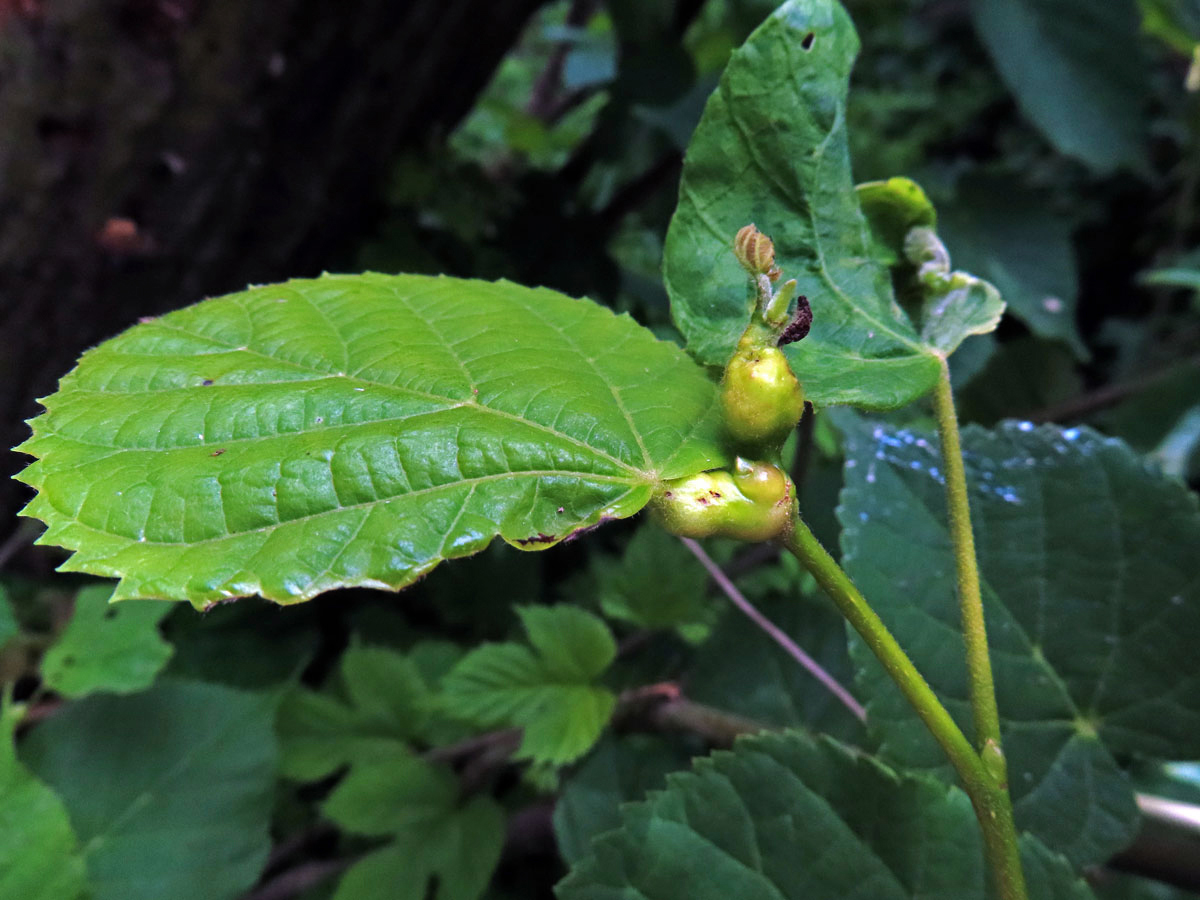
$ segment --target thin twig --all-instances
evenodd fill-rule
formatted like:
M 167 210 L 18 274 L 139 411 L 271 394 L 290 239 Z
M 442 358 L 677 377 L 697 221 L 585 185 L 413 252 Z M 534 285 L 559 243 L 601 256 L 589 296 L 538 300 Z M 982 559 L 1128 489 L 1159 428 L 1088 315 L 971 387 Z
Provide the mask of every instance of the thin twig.
M 18 551 L 33 543 L 40 530 L 38 526 L 28 521 L 21 521 L 10 535 L 0 546 L 0 568 L 1 570 Z
M 1139 377 L 1123 382 L 1113 383 L 1030 413 L 1023 417 L 1035 422 L 1059 422 L 1070 421 L 1114 405 L 1134 394 L 1147 390 L 1162 381 L 1178 375 L 1189 368 L 1200 367 L 1200 357 L 1194 356 Z
M 245 896 L 244 900 L 287 900 L 301 895 L 317 884 L 339 873 L 353 863 L 354 859 L 340 859 L 305 863 L 284 872 Z
M 751 604 L 697 542 L 689 538 L 679 538 L 683 543 L 703 565 L 715 582 L 735 606 L 771 638 L 839 700 L 860 721 L 866 722 L 866 712 L 863 706 L 823 667 L 810 656 L 779 628 Z

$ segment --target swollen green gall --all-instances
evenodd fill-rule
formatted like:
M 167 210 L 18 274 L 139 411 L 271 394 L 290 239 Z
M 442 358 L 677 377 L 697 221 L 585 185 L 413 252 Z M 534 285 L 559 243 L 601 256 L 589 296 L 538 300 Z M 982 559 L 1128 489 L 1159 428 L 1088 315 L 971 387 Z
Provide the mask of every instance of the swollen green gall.
M 724 373 L 720 396 L 726 431 L 736 447 L 754 457 L 774 456 L 804 413 L 804 392 L 780 347 L 803 338 L 808 332 L 812 319 L 811 307 L 804 296 L 798 297 L 793 310 L 796 282 L 790 279 L 776 291 L 772 284 L 782 276 L 776 265 L 772 240 L 751 224 L 740 229 L 733 242 L 734 254 L 749 276 L 753 307 L 750 320 Z
M 720 396 L 726 429 L 736 444 L 744 447 L 777 449 L 797 425 L 804 410 L 804 392 L 782 351 L 777 346 L 765 345 L 747 332 L 739 342 L 737 350 L 725 369 Z
M 738 458 L 733 471 L 714 470 L 666 482 L 651 503 L 652 512 L 663 527 L 673 534 L 691 538 L 724 537 L 757 542 L 771 540 L 785 533 L 790 524 L 794 506 L 792 481 L 783 470 L 770 463 L 749 461 Z

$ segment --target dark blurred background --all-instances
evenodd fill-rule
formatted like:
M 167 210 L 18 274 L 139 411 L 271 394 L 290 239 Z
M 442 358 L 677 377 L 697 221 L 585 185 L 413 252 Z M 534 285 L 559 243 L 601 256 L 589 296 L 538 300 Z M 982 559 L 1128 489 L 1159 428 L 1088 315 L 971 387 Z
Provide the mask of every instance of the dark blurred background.
M 0 0 L 0 441 L 8 448 L 23 439 L 37 404 L 84 349 L 146 317 L 247 285 L 332 270 L 435 271 L 548 285 L 615 305 L 667 336 L 673 331 L 658 274 L 663 236 L 674 204 L 683 149 L 729 54 L 775 5 L 769 0 L 417 0 L 336 4 L 296 0 Z M 1075 18 L 1052 17 L 1041 0 L 854 0 L 847 4 L 864 40 L 849 112 L 856 173 L 862 180 L 900 174 L 918 178 L 935 198 L 955 263 L 998 283 L 1012 311 L 998 335 L 974 340 L 955 358 L 966 418 L 987 422 L 1002 414 L 1095 421 L 1191 475 L 1200 427 L 1196 247 L 1197 102 L 1187 83 L 1200 12 L 1180 0 L 1079 4 Z M 11 534 L 27 489 L 0 477 L 0 534 Z M 4 476 L 25 464 L 20 454 L 3 453 Z

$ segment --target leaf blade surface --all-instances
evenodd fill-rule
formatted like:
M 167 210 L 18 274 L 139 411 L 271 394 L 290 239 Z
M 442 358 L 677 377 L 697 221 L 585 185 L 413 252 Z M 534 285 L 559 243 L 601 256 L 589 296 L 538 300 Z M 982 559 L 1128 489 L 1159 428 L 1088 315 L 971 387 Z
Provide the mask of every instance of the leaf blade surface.
M 902 405 L 929 390 L 937 376 L 937 363 L 893 299 L 886 268 L 876 253 L 853 186 L 845 127 L 845 101 L 850 68 L 858 51 L 858 38 L 843 8 L 831 0 L 791 0 L 774 13 L 732 57 L 689 145 L 676 213 L 671 222 L 664 254 L 664 273 L 674 317 L 696 357 L 708 365 L 725 365 L 750 316 L 745 277 L 731 250 L 733 235 L 751 221 L 774 240 L 777 264 L 811 302 L 814 318 L 809 337 L 784 349 L 812 402 L 880 408 Z
M 460 279 L 369 275 L 291 281 L 210 300 L 135 327 L 85 355 L 33 423 L 34 435 L 20 449 L 40 458 L 20 477 L 40 490 L 25 512 L 48 522 L 43 540 L 77 551 L 63 568 L 121 578 L 115 596 L 187 599 L 200 606 L 257 593 L 278 602 L 295 602 L 340 585 L 403 588 L 442 560 L 477 553 L 496 536 L 531 550 L 549 546 L 582 528 L 640 511 L 658 481 L 722 464 L 713 387 L 703 372 L 674 347 L 655 339 L 627 318 L 547 290 Z
M 1137 816 L 1133 794 L 1113 754 L 1189 758 L 1199 752 L 1200 712 L 1196 700 L 1200 672 L 1186 638 L 1200 627 L 1195 547 L 1200 540 L 1200 514 L 1184 486 L 1149 469 L 1126 445 L 1085 430 L 1007 423 L 992 431 L 965 429 L 964 445 L 992 656 L 1017 823 L 1079 866 L 1104 859 L 1133 837 Z M 960 723 L 969 729 L 970 717 L 951 549 L 946 526 L 940 456 L 933 440 L 917 433 L 863 425 L 848 431 L 846 482 L 839 511 L 846 568 Z M 858 640 L 851 647 L 885 756 L 909 767 L 942 769 L 944 760 Z

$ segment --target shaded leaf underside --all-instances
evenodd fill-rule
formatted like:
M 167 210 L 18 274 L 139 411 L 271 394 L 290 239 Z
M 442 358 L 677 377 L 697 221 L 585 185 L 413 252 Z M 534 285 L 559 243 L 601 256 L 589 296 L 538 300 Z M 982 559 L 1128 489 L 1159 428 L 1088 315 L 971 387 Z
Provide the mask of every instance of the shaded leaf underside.
M 593 855 L 579 862 L 556 890 L 562 900 L 869 900 L 954 897 L 958 900 L 982 900 L 987 895 L 980 834 L 966 795 L 927 777 L 900 776 L 870 758 L 858 755 L 835 743 L 793 732 L 739 740 L 732 753 L 720 752 L 696 762 L 693 772 L 669 774 L 667 790 L 651 793 L 646 801 L 621 807 L 622 828 L 600 835 L 592 844 Z M 1062 860 L 1031 839 L 1022 839 L 1022 856 L 1036 878 L 1039 900 L 1091 897 Z
M 1200 627 L 1200 571 L 1194 549 L 1200 545 L 1200 513 L 1186 488 L 1147 467 L 1128 447 L 1087 430 L 1009 423 L 989 433 L 972 427 L 963 433 L 992 657 L 1017 822 L 1079 865 L 1102 861 L 1132 837 L 1137 817 L 1131 789 L 1113 756 L 1134 753 L 1167 758 L 1191 758 L 1200 751 L 1200 675 L 1193 640 Z M 856 427 L 849 433 L 846 484 L 840 509 L 846 568 L 963 726 L 970 729 L 970 712 L 937 443 L 913 432 Z M 860 668 L 860 683 L 872 694 L 868 708 L 888 758 L 912 767 L 944 767 L 942 756 L 860 641 L 852 649 Z
M 459 279 L 368 274 L 293 281 L 217 298 L 137 326 L 88 353 L 51 398 L 21 450 L 41 458 L 20 477 L 40 491 L 25 512 L 49 524 L 43 539 L 77 551 L 63 569 L 120 577 L 115 599 L 143 596 L 190 600 L 200 606 L 255 592 L 278 602 L 298 601 L 339 586 L 403 587 L 445 559 L 478 552 L 497 535 L 521 547 L 540 549 L 607 518 L 631 516 L 646 504 L 657 481 L 720 465 L 713 385 L 679 349 L 657 340 L 626 317 L 547 290 Z

